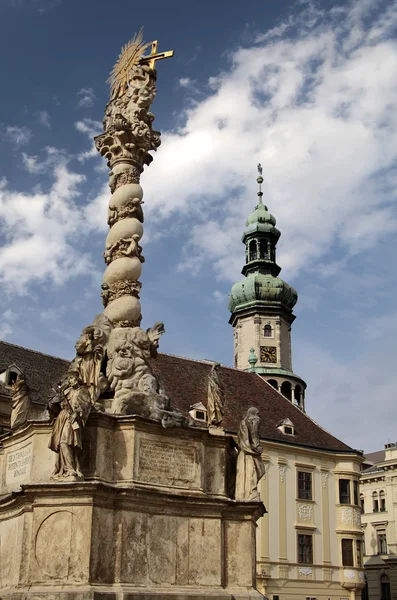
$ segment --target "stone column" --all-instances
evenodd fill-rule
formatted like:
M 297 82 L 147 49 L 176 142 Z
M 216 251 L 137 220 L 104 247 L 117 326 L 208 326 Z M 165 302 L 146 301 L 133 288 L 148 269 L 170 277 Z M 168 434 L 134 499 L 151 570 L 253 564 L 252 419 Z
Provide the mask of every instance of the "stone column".
M 109 184 L 112 194 L 109 202 L 108 221 L 110 228 L 106 241 L 104 256 L 107 266 L 102 281 L 102 299 L 105 308 L 104 312 L 116 327 L 132 327 L 139 326 L 141 319 L 141 306 L 139 301 L 140 277 L 144 260 L 140 243 L 143 233 L 143 213 L 142 206 L 143 190 L 139 184 L 144 165 L 149 165 L 153 159 L 149 152 L 157 149 L 160 144 L 160 133 L 152 129 L 154 115 L 148 111 L 156 93 L 156 70 L 145 64 L 134 67 L 128 87 L 122 95 L 111 99 L 106 108 L 103 124 L 105 133 L 95 138 L 97 150 L 107 159 L 110 170 L 109 177 Z

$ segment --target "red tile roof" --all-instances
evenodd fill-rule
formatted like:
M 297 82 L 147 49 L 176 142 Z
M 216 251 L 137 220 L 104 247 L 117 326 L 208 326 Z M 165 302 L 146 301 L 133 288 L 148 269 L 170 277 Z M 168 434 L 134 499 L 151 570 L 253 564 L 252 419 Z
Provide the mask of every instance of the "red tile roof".
M 354 450 L 327 432 L 277 391 L 257 374 L 227 367 L 221 367 L 218 372 L 226 393 L 223 427 L 230 432 L 237 432 L 241 420 L 248 408 L 254 406 L 258 408 L 261 419 L 261 437 L 270 440 L 331 451 L 344 452 L 355 452 Z M 191 405 L 200 402 L 207 406 L 208 376 L 213 363 L 205 361 L 198 361 L 160 353 L 152 365 L 154 370 L 172 401 L 173 406 L 184 412 L 188 411 Z M 295 428 L 295 436 L 285 435 L 277 428 L 286 417 L 291 420 Z
M 219 376 L 225 388 L 226 396 L 225 416 L 223 424 L 228 432 L 236 433 L 242 418 L 249 407 L 254 406 L 258 408 L 261 418 L 261 437 L 267 440 L 337 452 L 355 452 L 354 450 L 330 434 L 297 408 L 257 374 L 222 366 L 219 371 Z M 207 402 L 208 376 L 213 363 L 206 361 L 200 361 L 159 353 L 158 358 L 152 362 L 153 369 L 171 400 L 174 407 L 186 413 L 193 404 L 201 402 L 206 406 Z M 51 388 L 62 378 L 68 366 L 68 361 L 47 355 L 15 345 L 0 341 L 0 372 L 14 363 L 25 373 L 33 398 L 37 402 L 45 404 L 51 395 Z M 286 417 L 291 420 L 295 428 L 295 436 L 285 435 L 277 428 Z

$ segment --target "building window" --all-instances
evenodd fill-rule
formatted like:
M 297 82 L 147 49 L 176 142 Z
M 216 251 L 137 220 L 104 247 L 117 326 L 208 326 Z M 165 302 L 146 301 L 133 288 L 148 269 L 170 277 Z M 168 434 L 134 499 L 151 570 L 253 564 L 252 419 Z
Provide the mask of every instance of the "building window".
M 356 566 L 358 567 L 362 567 L 362 544 L 361 540 L 356 540 Z
M 379 507 L 378 494 L 377 492 L 373 492 L 373 496 L 372 494 L 373 500 L 373 512 L 377 512 L 379 511 Z
M 388 553 L 387 550 L 387 546 L 386 533 L 385 531 L 382 531 L 378 532 L 378 554 L 382 555 L 386 555 Z
M 381 589 L 381 600 L 391 600 L 391 596 L 390 585 L 389 579 L 387 575 L 383 574 L 380 579 Z
M 249 246 L 249 260 L 252 261 L 257 259 L 257 245 L 256 240 L 252 240 Z
M 362 493 L 360 496 L 360 501 L 361 513 L 364 514 L 365 510 L 364 500 L 364 496 Z
M 351 539 L 342 539 L 342 565 L 346 567 L 353 567 L 354 565 L 353 552 L 353 540 Z
M 359 498 L 358 485 L 358 481 L 353 481 L 353 495 L 354 503 L 357 507 L 359 504 Z
M 339 482 L 339 503 L 342 504 L 350 504 L 350 480 L 346 479 L 340 479 Z
M 16 381 L 19 374 L 18 372 L 11 370 L 8 373 L 7 381 L 7 385 L 12 386 Z
M 264 337 L 272 337 L 272 328 L 270 324 L 266 324 L 264 327 L 263 332 Z
M 312 500 L 312 472 L 304 472 L 298 471 L 297 475 L 298 477 L 298 499 L 307 500 Z
M 313 548 L 312 535 L 304 534 L 298 534 L 297 538 L 298 546 L 298 564 L 313 564 Z
M 380 506 L 380 510 L 381 512 L 385 512 L 386 510 L 385 495 L 384 491 L 380 491 L 379 496 Z

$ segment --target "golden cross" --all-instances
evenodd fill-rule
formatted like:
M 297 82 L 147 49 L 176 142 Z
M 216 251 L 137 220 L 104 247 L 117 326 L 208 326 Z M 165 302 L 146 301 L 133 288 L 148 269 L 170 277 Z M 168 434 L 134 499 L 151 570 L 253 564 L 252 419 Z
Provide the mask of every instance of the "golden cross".
M 147 56 L 141 58 L 139 62 L 141 64 L 148 64 L 150 68 L 155 68 L 155 61 L 171 57 L 174 55 L 174 51 L 170 51 L 162 52 L 158 53 L 158 41 L 156 40 L 152 42 L 151 54 Z

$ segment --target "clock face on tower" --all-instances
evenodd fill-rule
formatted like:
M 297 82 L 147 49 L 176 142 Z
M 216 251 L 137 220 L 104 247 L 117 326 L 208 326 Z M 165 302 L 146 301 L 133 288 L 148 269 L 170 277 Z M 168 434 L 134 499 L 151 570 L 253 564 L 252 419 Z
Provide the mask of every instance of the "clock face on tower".
M 260 348 L 260 358 L 261 362 L 270 363 L 276 363 L 277 361 L 277 351 L 276 347 L 272 347 L 262 346 Z

